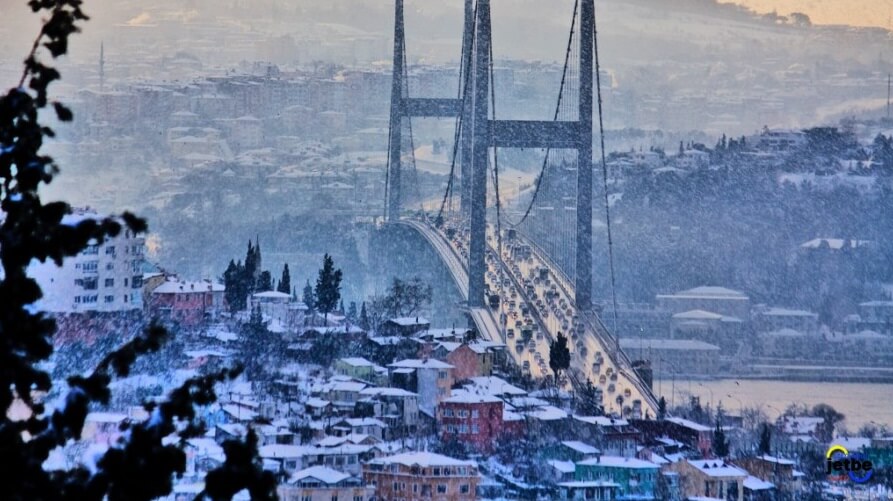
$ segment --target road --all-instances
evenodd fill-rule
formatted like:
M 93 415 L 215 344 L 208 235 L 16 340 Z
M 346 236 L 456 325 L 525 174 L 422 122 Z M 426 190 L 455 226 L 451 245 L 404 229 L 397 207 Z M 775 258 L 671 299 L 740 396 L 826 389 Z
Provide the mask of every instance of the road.
M 470 308 L 469 313 L 483 337 L 492 341 L 504 342 L 516 363 L 536 379 L 552 375 L 548 362 L 549 347 L 560 331 L 568 337 L 572 358 L 571 366 L 602 390 L 606 413 L 628 417 L 655 416 L 657 405 L 653 395 L 633 371 L 631 363 L 623 352 L 615 349 L 612 337 L 596 315 L 589 312 L 578 312 L 575 305 L 572 283 L 548 258 L 542 250 L 519 234 L 510 239 L 504 233 L 501 250 L 494 228 L 489 227 L 487 234 L 488 245 L 486 282 L 489 292 L 499 295 L 499 304 L 494 308 Z M 459 287 L 464 299 L 468 300 L 468 255 L 467 232 L 456 221 L 448 221 L 443 233 L 425 221 L 403 220 L 423 235 L 438 253 Z

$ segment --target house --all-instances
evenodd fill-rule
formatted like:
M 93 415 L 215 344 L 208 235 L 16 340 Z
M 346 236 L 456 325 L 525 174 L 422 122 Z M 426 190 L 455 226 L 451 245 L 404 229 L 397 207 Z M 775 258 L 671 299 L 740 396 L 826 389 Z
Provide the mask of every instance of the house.
M 699 496 L 719 498 L 734 501 L 744 501 L 744 481 L 749 476 L 748 471 L 719 459 L 699 460 L 688 460 L 684 459 L 666 466 L 669 471 L 677 472 L 680 477 L 680 483 L 683 495 L 690 498 Z
M 366 463 L 363 468 L 363 480 L 375 488 L 375 494 L 378 499 L 416 501 L 439 499 L 454 501 L 471 501 L 476 499 L 477 487 L 480 479 L 475 462 L 455 459 L 447 456 L 429 452 L 408 452 L 388 457 L 377 458 Z
M 388 427 L 387 424 L 375 418 L 370 418 L 349 418 L 343 419 L 333 424 L 332 428 L 336 436 L 345 436 L 353 434 L 360 434 L 372 436 L 381 441 L 384 435 L 384 430 Z
M 403 317 L 391 318 L 384 322 L 380 330 L 382 335 L 389 336 L 395 336 L 410 337 L 429 329 L 431 323 L 426 318 L 418 317 Z
M 454 379 L 453 375 L 454 365 L 434 359 L 408 359 L 393 363 L 388 366 L 390 385 L 419 394 L 419 408 L 433 417 L 437 403 L 449 397 Z
M 642 432 L 628 420 L 603 416 L 574 416 L 574 426 L 577 431 L 577 437 L 599 444 L 604 454 L 631 457 L 635 455 L 637 446 L 642 442 L 643 436 Z
M 502 420 L 504 405 L 503 400 L 491 395 L 482 395 L 461 391 L 455 391 L 451 397 L 444 400 L 438 404 L 436 417 L 440 439 L 445 442 L 456 441 L 465 444 L 478 451 L 485 452 L 491 452 L 496 440 L 503 434 L 503 424 Z
M 170 278 L 150 292 L 147 304 L 148 316 L 164 321 L 175 323 L 185 327 L 196 327 L 204 323 L 214 321 L 225 311 L 225 289 L 223 285 L 206 280 L 195 282 Z
M 803 310 L 777 307 L 755 306 L 752 316 L 756 332 L 767 332 L 776 331 L 782 329 L 792 329 L 800 332 L 809 333 L 815 333 L 818 329 L 818 314 Z
M 455 367 L 453 376 L 457 380 L 463 380 L 475 377 L 491 375 L 495 359 L 494 349 L 490 343 L 465 343 L 441 342 L 434 349 L 431 355 L 435 358 L 446 361 Z
M 719 359 L 721 348 L 715 344 L 692 339 L 653 339 L 621 338 L 620 345 L 624 352 L 651 361 L 654 376 L 662 378 L 675 377 L 686 375 L 716 375 L 719 370 Z
M 762 455 L 753 457 L 741 458 L 735 461 L 737 465 L 748 471 L 751 476 L 762 482 L 762 483 L 747 479 L 745 481 L 745 489 L 758 491 L 771 489 L 777 486 L 778 492 L 790 495 L 800 490 L 802 474 L 795 469 L 795 461 L 768 455 Z M 767 488 L 766 483 L 772 486 Z
M 618 494 L 619 498 L 636 499 L 654 499 L 660 469 L 657 464 L 634 458 L 628 458 L 617 456 L 597 456 L 597 458 L 576 462 L 575 481 L 608 481 L 618 484 Z
M 735 353 L 742 338 L 742 318 L 717 313 L 710 311 L 696 309 L 673 314 L 671 318 L 671 338 L 676 339 L 687 339 L 696 340 L 719 346 L 723 351 Z
M 276 490 L 281 501 L 330 501 L 340 499 L 348 501 L 371 501 L 374 497 L 374 490 L 371 486 L 367 486 L 360 478 L 323 466 L 315 466 L 294 472 L 286 482 L 279 485 Z
M 264 291 L 251 294 L 247 299 L 247 311 L 253 311 L 258 308 L 264 318 L 279 326 L 282 330 L 297 331 L 303 326 L 307 307 L 301 302 L 294 300 L 290 294 L 277 291 Z
M 620 489 L 620 484 L 607 480 L 597 480 L 593 481 L 566 481 L 558 483 L 559 493 L 559 499 L 566 500 L 611 500 L 618 499 L 618 493 Z
M 562 441 L 555 446 L 553 450 L 547 450 L 547 454 L 562 460 L 573 462 L 581 461 L 595 458 L 602 454 L 598 448 L 581 441 Z
M 335 372 L 352 378 L 368 381 L 373 381 L 375 374 L 375 370 L 376 364 L 362 357 L 349 357 L 339 359 L 334 362 L 333 368 Z
M 705 457 L 710 457 L 712 449 L 713 428 L 682 418 L 672 417 L 664 420 L 637 420 L 633 421 L 634 426 L 643 432 L 646 441 L 651 442 L 664 438 L 668 438 L 683 444 L 692 450 L 696 450 Z
M 657 294 L 656 299 L 658 308 L 675 314 L 695 310 L 702 310 L 715 313 L 723 316 L 734 317 L 744 321 L 749 320 L 751 306 L 749 297 L 744 293 L 723 287 L 713 286 L 701 286 L 670 294 Z
M 419 421 L 418 394 L 400 388 L 382 387 L 366 388 L 360 392 L 361 400 L 360 404 L 369 403 L 373 405 L 373 409 L 377 408 L 374 413 L 376 417 L 384 421 L 390 429 L 399 429 L 406 433 L 413 433 L 417 428 Z

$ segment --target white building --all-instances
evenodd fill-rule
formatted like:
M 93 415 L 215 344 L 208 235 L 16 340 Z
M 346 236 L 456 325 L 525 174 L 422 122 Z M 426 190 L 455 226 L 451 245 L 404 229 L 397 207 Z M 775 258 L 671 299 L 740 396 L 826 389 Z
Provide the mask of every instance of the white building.
M 27 272 L 37 281 L 43 292 L 43 297 L 38 304 L 39 308 L 45 311 L 57 313 L 69 313 L 93 311 L 104 312 L 128 311 L 142 308 L 142 268 L 144 260 L 144 237 L 133 234 L 122 222 L 122 229 L 118 236 L 99 244 L 90 245 L 76 256 L 65 259 L 61 268 L 50 260 L 43 263 L 33 261 Z M 74 225 L 86 219 L 99 219 L 104 217 L 88 209 L 82 210 L 75 209 L 75 213 L 63 217 L 62 224 Z

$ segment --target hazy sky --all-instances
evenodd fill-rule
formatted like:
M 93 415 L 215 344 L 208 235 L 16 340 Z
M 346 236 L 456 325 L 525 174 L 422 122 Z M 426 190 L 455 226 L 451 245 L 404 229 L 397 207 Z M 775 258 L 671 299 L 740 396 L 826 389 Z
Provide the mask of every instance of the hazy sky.
M 876 26 L 891 29 L 890 21 L 893 10 L 893 0 L 735 0 L 735 2 L 746 6 L 760 12 L 770 12 L 774 10 L 783 16 L 792 12 L 802 12 L 810 16 L 814 23 L 821 24 L 847 24 L 861 26 Z

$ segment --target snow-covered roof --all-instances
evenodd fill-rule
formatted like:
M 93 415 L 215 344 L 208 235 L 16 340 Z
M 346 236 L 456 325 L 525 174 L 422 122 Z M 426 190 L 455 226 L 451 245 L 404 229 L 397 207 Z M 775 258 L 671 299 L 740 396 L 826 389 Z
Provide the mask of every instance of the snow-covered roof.
M 430 359 L 407 359 L 390 364 L 389 367 L 400 368 L 423 369 L 449 369 L 454 368 L 454 366 L 445 362 L 439 360 L 428 358 Z
M 551 466 L 557 470 L 562 473 L 574 473 L 575 471 L 576 465 L 571 461 L 549 460 L 548 462 Z
M 443 400 L 443 403 L 463 404 L 484 403 L 496 403 L 503 401 L 494 395 L 476 393 L 463 390 L 453 390 L 451 397 Z
M 92 412 L 87 415 L 85 421 L 97 423 L 120 423 L 127 419 L 128 416 L 126 414 L 106 412 Z
M 388 323 L 389 322 L 396 324 L 400 326 L 413 326 L 430 325 L 430 321 L 422 317 L 397 317 L 395 318 L 388 319 Z
M 715 286 L 701 286 L 671 294 L 661 294 L 656 297 L 661 298 L 675 298 L 698 299 L 715 299 L 738 300 L 747 300 L 748 298 L 744 293 L 723 287 Z
M 693 310 L 677 313 L 671 316 L 676 319 L 705 320 L 723 320 L 723 315 L 703 310 L 697 310 Z
M 360 357 L 347 357 L 339 359 L 342 362 L 348 365 L 355 367 L 374 367 L 375 365 L 374 363 L 364 358 Z
M 712 477 L 748 477 L 748 471 L 718 459 L 712 460 L 689 460 L 688 463 L 706 475 Z
M 461 460 L 430 452 L 408 452 L 388 457 L 384 457 L 372 460 L 369 464 L 378 464 L 382 465 L 399 464 L 410 467 L 416 465 L 423 467 L 436 466 L 474 466 L 475 462 L 469 461 Z
M 690 429 L 696 431 L 710 431 L 713 429 L 708 426 L 703 425 L 683 418 L 675 417 L 671 417 L 666 419 L 668 421 Z
M 658 465 L 651 462 L 635 458 L 629 458 L 618 456 L 601 456 L 599 457 L 578 462 L 577 465 L 592 466 L 599 466 L 611 468 L 648 469 L 659 469 Z
M 568 414 L 564 411 L 551 405 L 537 408 L 526 413 L 529 417 L 545 421 L 554 421 L 567 418 Z
M 627 420 L 619 418 L 613 418 L 606 416 L 573 416 L 576 420 L 591 424 L 602 426 L 625 426 L 630 424 Z
M 501 378 L 494 376 L 482 376 L 471 378 L 470 383 L 466 384 L 465 388 L 473 392 L 484 393 L 492 395 L 501 395 L 522 396 L 527 394 L 526 391 L 511 384 Z
M 292 296 L 289 294 L 277 291 L 266 291 L 262 292 L 259 292 L 252 294 L 252 297 L 258 299 L 282 299 L 289 300 Z
M 775 484 L 771 482 L 767 482 L 752 475 L 748 475 L 744 480 L 744 488 L 748 490 L 755 491 L 764 491 L 775 488 Z
M 590 445 L 580 441 L 561 441 L 562 445 L 582 454 L 599 454 L 600 450 Z
M 663 350 L 677 350 L 690 351 L 697 350 L 718 351 L 721 349 L 717 346 L 703 341 L 690 339 L 647 339 L 621 338 L 620 341 L 621 348 L 628 349 Z
M 769 462 L 774 463 L 781 465 L 795 465 L 796 463 L 795 461 L 764 454 L 764 455 L 759 456 L 758 455 L 759 459 Z
M 154 289 L 151 294 L 172 294 L 183 293 L 206 292 L 225 292 L 224 285 L 206 280 L 198 281 L 182 281 L 174 279 L 169 279 Z
M 574 488 L 583 488 L 608 487 L 620 487 L 620 484 L 607 480 L 592 480 L 588 481 L 571 481 L 558 483 L 559 487 Z M 624 499 L 633 499 L 628 496 Z
M 314 466 L 295 472 L 288 481 L 290 483 L 296 483 L 308 478 L 316 479 L 325 484 L 333 485 L 351 477 L 351 475 L 323 466 Z
M 362 395 L 390 396 L 401 397 L 419 396 L 417 394 L 401 388 L 383 387 L 372 387 L 363 389 L 360 393 Z

